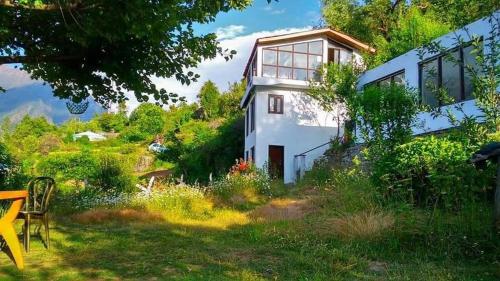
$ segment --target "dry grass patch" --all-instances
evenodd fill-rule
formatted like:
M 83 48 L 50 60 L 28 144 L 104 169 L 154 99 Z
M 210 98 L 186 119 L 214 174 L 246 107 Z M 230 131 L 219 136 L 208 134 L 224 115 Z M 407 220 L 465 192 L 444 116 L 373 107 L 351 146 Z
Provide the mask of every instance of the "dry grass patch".
M 345 239 L 361 238 L 366 239 L 375 238 L 387 231 L 393 229 L 395 222 L 394 215 L 381 212 L 365 211 L 355 214 L 332 218 L 325 221 L 323 226 L 319 228 L 320 232 L 333 233 Z
M 309 200 L 275 199 L 267 204 L 257 208 L 250 213 L 251 218 L 257 221 L 271 221 L 290 220 L 294 220 L 303 218 L 306 214 L 311 212 L 313 209 L 311 205 Z
M 98 209 L 86 211 L 82 213 L 78 214 L 72 216 L 75 221 L 79 223 L 87 224 L 108 222 L 112 221 L 125 222 L 157 222 L 164 221 L 163 215 L 159 213 L 143 210 L 139 210 L 127 208 L 125 209 L 114 209 L 110 210 L 106 209 Z

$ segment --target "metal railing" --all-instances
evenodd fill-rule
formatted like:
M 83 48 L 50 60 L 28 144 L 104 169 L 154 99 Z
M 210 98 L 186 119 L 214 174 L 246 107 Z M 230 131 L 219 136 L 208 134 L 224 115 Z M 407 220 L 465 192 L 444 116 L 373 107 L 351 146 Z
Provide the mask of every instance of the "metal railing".
M 336 140 L 333 139 L 323 144 L 317 146 L 299 154 L 294 155 L 294 160 L 295 180 L 297 181 L 303 178 L 304 175 L 306 170 L 306 155 L 311 152 L 318 149 L 330 144 Z

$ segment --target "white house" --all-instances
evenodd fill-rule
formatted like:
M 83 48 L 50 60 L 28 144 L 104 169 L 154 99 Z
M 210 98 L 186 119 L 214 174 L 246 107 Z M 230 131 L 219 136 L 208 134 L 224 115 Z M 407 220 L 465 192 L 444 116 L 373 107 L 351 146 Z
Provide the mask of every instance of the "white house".
M 246 111 L 245 142 L 245 159 L 252 159 L 258 167 L 267 167 L 275 176 L 282 177 L 285 183 L 293 182 L 296 178 L 297 166 L 310 167 L 315 159 L 322 155 L 328 147 L 328 142 L 339 133 L 342 135 L 342 125 L 334 120 L 335 112 L 326 112 L 312 99 L 306 93 L 310 81 L 318 79 L 317 68 L 327 62 L 349 63 L 352 58 L 361 64 L 361 52 L 375 52 L 369 46 L 349 36 L 330 29 L 320 29 L 309 31 L 257 39 L 244 73 L 248 83 L 246 91 L 240 105 Z
M 429 85 L 441 86 L 447 89 L 449 95 L 453 97 L 457 103 L 463 103 L 463 110 L 468 115 L 481 116 L 472 95 L 473 85 L 470 73 L 464 65 L 478 68 L 476 60 L 477 53 L 471 53 L 475 47 L 471 44 L 474 38 L 481 38 L 483 47 L 481 51 L 485 53 L 490 52 L 488 48 L 492 40 L 499 43 L 498 30 L 496 36 L 492 36 L 493 24 L 499 24 L 500 12 L 496 12 L 490 17 L 476 21 L 460 29 L 449 33 L 434 40 L 443 50 L 450 51 L 455 60 L 446 59 L 442 53 L 421 52 L 424 49 L 414 49 L 375 68 L 367 71 L 359 78 L 359 89 L 374 83 L 404 83 L 409 87 L 415 89 L 419 92 L 422 102 L 431 106 L 442 106 L 445 111 L 449 107 L 459 119 L 464 115 L 458 111 L 453 104 L 449 105 L 439 104 Z M 448 129 L 452 126 L 445 117 L 433 118 L 430 113 L 419 113 L 418 118 L 419 126 L 413 128 L 414 134 L 430 133 L 435 131 Z M 463 64 L 457 64 L 456 61 L 463 61 Z
M 106 140 L 106 137 L 100 134 L 89 131 L 84 131 L 86 132 L 78 133 L 73 135 L 73 140 L 75 141 L 83 137 L 87 137 L 91 142 L 100 141 Z

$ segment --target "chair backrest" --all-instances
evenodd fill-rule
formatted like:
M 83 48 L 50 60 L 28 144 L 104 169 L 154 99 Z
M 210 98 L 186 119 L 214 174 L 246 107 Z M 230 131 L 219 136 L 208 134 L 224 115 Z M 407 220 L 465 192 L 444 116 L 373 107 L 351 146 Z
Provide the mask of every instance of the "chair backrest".
M 26 201 L 26 211 L 30 211 L 41 212 L 43 213 L 48 211 L 49 205 L 49 201 L 51 197 L 52 193 L 56 186 L 55 180 L 49 177 L 37 177 L 29 182 L 28 187 L 29 195 Z

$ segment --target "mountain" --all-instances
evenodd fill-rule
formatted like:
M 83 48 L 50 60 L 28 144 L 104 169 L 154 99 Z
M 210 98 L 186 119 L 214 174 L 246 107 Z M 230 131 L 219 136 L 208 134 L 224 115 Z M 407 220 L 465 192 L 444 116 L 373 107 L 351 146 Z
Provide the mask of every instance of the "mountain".
M 37 80 L 32 80 L 26 72 L 8 66 L 0 65 L 0 87 L 6 89 L 6 93 L 0 93 L 0 120 L 8 116 L 13 123 L 18 123 L 26 114 L 34 117 L 43 116 L 54 123 L 59 125 L 75 115 L 70 114 L 66 106 L 66 101 L 53 96 L 52 89 L 41 81 Z M 88 109 L 84 114 L 77 116 L 81 120 L 86 121 L 92 118 L 96 114 L 103 112 L 104 110 L 101 106 L 94 102 L 90 102 Z

